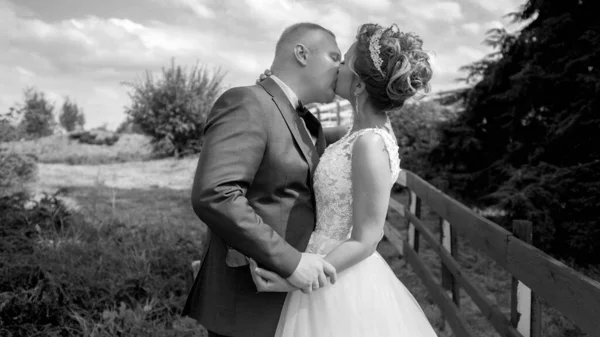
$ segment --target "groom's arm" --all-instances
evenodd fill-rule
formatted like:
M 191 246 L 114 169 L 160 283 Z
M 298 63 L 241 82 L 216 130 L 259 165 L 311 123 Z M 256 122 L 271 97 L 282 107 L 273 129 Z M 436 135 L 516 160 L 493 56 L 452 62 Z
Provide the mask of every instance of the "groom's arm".
M 230 246 L 247 256 L 251 257 L 283 277 L 289 277 L 295 270 L 301 260 L 301 253 L 291 246 L 257 215 L 253 208 L 249 205 L 246 194 L 262 161 L 267 142 L 267 129 L 256 96 L 250 89 L 236 88 L 227 91 L 217 100 L 207 119 L 203 141 L 204 141 L 195 175 L 192 192 L 192 205 L 196 214 L 210 229 Z

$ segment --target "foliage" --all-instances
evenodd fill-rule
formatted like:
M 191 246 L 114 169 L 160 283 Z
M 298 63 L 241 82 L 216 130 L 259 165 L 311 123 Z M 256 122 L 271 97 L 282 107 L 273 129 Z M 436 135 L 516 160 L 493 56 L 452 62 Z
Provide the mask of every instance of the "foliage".
M 151 136 L 153 148 L 156 153 L 179 157 L 185 155 L 199 152 L 202 144 L 202 134 L 206 116 L 220 93 L 222 89 L 222 82 L 225 74 L 218 70 L 211 72 L 204 66 L 197 65 L 188 72 L 180 66 L 176 67 L 173 59 L 170 69 L 162 68 L 162 78 L 156 81 L 149 71 L 144 81 L 130 82 L 125 83 L 133 90 L 129 94 L 132 101 L 130 106 L 126 108 L 129 121 L 135 124 L 146 134 Z
M 85 117 L 83 112 L 75 102 L 71 102 L 69 98 L 67 97 L 64 102 L 59 117 L 59 121 L 61 125 L 66 131 L 70 132 L 78 128 L 83 129 L 85 122 Z
M 24 101 L 22 105 L 18 104 L 15 106 L 11 107 L 11 113 L 22 117 L 21 119 L 19 127 L 28 138 L 38 138 L 50 135 L 52 134 L 56 123 L 53 112 L 54 106 L 46 99 L 45 94 L 32 87 L 24 89 Z
M 7 119 L 3 118 L 0 118 L 0 143 L 14 141 L 19 140 L 21 135 L 19 128 L 12 123 Z
M 137 134 L 125 134 L 119 136 L 119 139 L 111 146 L 101 146 L 81 143 L 77 140 L 70 139 L 68 135 L 55 135 L 32 140 L 0 143 L 0 149 L 4 149 L 23 154 L 29 154 L 36 158 L 39 163 L 60 163 L 74 165 L 92 165 L 118 163 L 137 161 L 146 161 L 154 158 L 149 142 L 149 137 Z
M 27 185 L 35 181 L 37 170 L 37 165 L 34 156 L 24 154 L 0 148 L 0 197 L 6 197 L 14 194 L 27 192 Z
M 425 178 L 430 177 L 430 170 L 426 160 L 427 155 L 439 142 L 439 135 L 437 127 L 442 122 L 455 119 L 457 112 L 448 106 L 444 106 L 433 100 L 419 101 L 405 104 L 401 109 L 389 112 L 390 121 L 398 142 L 402 168 L 409 170 Z
M 116 133 L 121 134 L 143 134 L 143 130 L 136 124 L 132 122 L 129 120 L 125 120 L 117 127 L 116 132 Z
M 542 1 L 530 0 L 516 13 L 509 14 L 516 20 L 529 23 L 518 33 L 512 35 L 501 29 L 488 31 L 488 43 L 498 50 L 483 60 L 462 68 L 470 73 L 465 80 L 476 82 L 468 96 L 465 112 L 457 119 L 441 126 L 442 138 L 439 144 L 428 156 L 431 165 L 439 169 L 438 175 L 450 183 L 450 187 L 466 201 L 483 207 L 492 206 L 505 208 L 510 218 L 525 218 L 533 221 L 535 244 L 549 253 L 584 264 L 600 262 L 600 230 L 597 224 L 597 207 L 600 203 L 600 149 L 595 144 L 600 143 L 600 119 L 598 115 L 600 92 L 600 23 L 591 15 L 593 8 L 591 1 Z
M 45 195 L 36 203 L 20 194 L 0 199 L 0 229 L 3 239 L 0 244 L 0 329 L 1 336 L 64 336 L 68 335 L 101 336 L 196 336 L 201 329 L 195 323 L 181 319 L 178 314 L 185 300 L 189 265 L 196 251 L 183 233 L 167 229 L 143 227 L 129 228 L 122 223 L 115 222 L 93 225 L 80 214 L 68 210 L 56 195 Z
M 119 134 L 112 132 L 105 131 L 99 130 L 92 130 L 88 131 L 74 132 L 69 134 L 69 138 L 78 140 L 81 144 L 101 145 L 105 145 L 110 146 L 114 145 L 119 139 Z

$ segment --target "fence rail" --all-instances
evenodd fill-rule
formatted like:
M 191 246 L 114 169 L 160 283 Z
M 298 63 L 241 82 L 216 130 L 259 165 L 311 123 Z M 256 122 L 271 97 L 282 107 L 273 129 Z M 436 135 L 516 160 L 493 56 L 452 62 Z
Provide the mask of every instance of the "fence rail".
M 324 128 L 350 124 L 352 119 L 352 107 L 349 101 L 345 100 L 343 101 L 339 101 L 310 108 L 309 110 L 320 120 L 322 125 Z
M 401 252 L 423 282 L 441 311 L 443 316 L 457 336 L 474 336 L 463 315 L 460 311 L 459 288 L 463 289 L 472 299 L 494 328 L 501 336 L 520 337 L 541 336 L 541 313 L 538 297 L 542 298 L 591 336 L 600 336 L 600 283 L 577 272 L 531 245 L 531 222 L 514 220 L 512 233 L 482 217 L 411 172 L 403 170 L 396 183 L 410 190 L 409 208 L 390 198 L 390 210 L 397 212 L 408 220 L 406 240 L 399 239 L 400 233 L 388 223 L 384 230 L 386 238 Z M 505 315 L 496 304 L 485 295 L 484 291 L 465 274 L 456 260 L 457 252 L 456 241 L 458 236 L 468 239 L 470 244 L 492 258 L 513 276 L 510 318 Z M 440 257 L 442 264 L 442 279 L 440 284 L 436 281 L 419 256 L 419 244 L 421 236 Z M 425 203 L 440 216 L 440 238 L 436 238 L 420 219 L 421 203 Z

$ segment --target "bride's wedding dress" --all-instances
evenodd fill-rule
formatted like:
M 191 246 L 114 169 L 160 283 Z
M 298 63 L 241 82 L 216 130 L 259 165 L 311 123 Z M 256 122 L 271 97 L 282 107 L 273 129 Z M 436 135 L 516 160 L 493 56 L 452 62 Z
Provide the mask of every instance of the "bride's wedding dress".
M 418 303 L 407 289 L 397 278 L 383 258 L 376 252 L 368 258 L 338 274 L 338 279 L 336 283 L 316 291 L 309 295 L 296 291 L 288 294 L 283 308 L 275 336 L 280 337 L 309 337 L 332 336 L 347 337 L 351 336 L 396 337 L 432 337 L 437 336 Z M 374 132 L 382 137 L 389 155 L 392 175 L 390 190 L 400 171 L 398 148 L 392 134 L 382 129 L 370 128 L 347 134 L 325 150 L 316 169 L 314 186 L 316 199 L 317 225 L 308 245 L 307 252 L 325 255 L 342 242 L 349 238 L 352 230 L 352 195 L 351 164 L 353 144 L 358 137 L 367 132 Z

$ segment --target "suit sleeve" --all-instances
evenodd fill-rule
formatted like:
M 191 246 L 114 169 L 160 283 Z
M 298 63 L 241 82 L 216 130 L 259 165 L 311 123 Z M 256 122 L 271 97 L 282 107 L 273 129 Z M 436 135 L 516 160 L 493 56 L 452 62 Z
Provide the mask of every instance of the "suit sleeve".
M 208 117 L 204 132 L 203 145 L 196 171 L 192 191 L 192 205 L 195 213 L 210 229 L 231 247 L 262 264 L 267 268 L 286 278 L 293 273 L 300 261 L 301 253 L 285 241 L 272 227 L 264 223 L 249 204 L 246 195 L 262 160 L 267 144 L 267 131 L 265 121 L 255 94 L 249 88 L 236 88 L 226 91 L 216 102 Z

